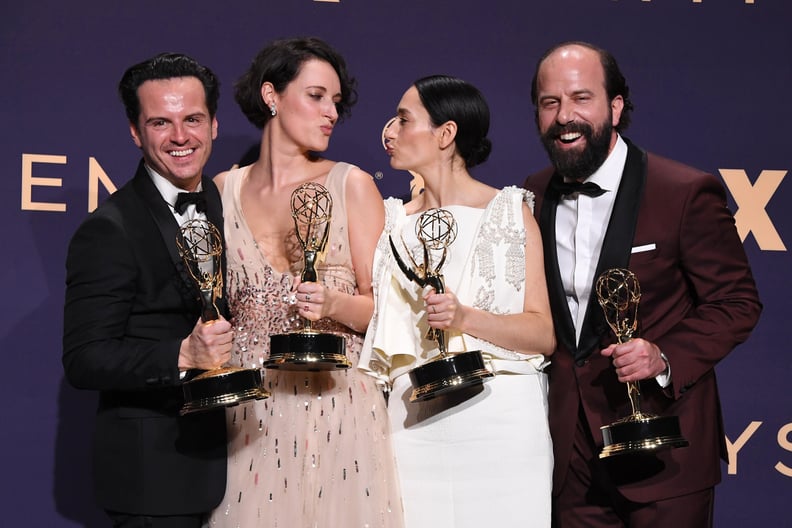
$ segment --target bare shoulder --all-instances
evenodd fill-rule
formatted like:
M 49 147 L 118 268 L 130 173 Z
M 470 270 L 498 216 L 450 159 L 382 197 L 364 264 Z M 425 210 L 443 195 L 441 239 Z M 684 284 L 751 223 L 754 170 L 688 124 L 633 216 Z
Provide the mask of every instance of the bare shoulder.
M 222 193 L 225 181 L 230 171 L 224 171 L 214 176 L 213 181 L 221 193 Z
M 357 182 L 374 183 L 372 175 L 367 172 L 356 166 L 352 166 L 347 176 L 350 182 Z
M 372 176 L 367 172 L 357 167 L 352 167 L 348 173 L 346 185 L 347 193 L 360 198 L 370 198 L 375 195 L 380 201 L 382 197 Z

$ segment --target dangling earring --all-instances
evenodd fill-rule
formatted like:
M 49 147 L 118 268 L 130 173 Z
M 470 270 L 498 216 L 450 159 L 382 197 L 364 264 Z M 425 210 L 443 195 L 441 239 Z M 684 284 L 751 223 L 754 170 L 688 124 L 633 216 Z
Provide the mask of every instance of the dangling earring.
M 273 117 L 277 115 L 277 112 L 276 107 L 274 102 L 270 104 L 269 107 L 270 112 Z

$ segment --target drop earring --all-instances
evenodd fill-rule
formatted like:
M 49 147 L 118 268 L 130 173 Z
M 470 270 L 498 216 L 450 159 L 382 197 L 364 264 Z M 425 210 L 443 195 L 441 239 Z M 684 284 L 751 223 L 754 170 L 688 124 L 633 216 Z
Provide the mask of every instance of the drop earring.
M 275 103 L 271 103 L 269 106 L 269 108 L 270 112 L 273 117 L 277 115 L 277 111 L 276 108 Z

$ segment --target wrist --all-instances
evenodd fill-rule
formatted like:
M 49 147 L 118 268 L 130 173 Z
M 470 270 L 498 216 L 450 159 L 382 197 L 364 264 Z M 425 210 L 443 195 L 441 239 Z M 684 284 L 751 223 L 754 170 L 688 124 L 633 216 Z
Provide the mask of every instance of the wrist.
M 670 364 L 668 359 L 665 355 L 664 353 L 660 352 L 660 357 L 663 362 L 664 366 L 664 368 L 658 375 L 666 376 L 670 376 Z

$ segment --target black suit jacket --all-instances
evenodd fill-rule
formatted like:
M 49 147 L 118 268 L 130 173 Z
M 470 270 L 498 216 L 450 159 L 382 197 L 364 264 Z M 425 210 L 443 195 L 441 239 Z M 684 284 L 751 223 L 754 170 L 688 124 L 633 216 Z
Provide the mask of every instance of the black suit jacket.
M 657 344 L 671 362 L 672 385 L 663 391 L 653 379 L 642 382 L 642 411 L 661 416 L 677 416 L 689 447 L 664 451 L 649 460 L 636 460 L 627 454 L 607 460 L 605 465 L 622 494 L 635 502 L 649 502 L 686 494 L 712 486 L 720 480 L 720 460 L 727 457 L 715 371 L 716 364 L 747 337 L 759 318 L 761 306 L 747 259 L 726 201 L 723 185 L 714 176 L 643 151 L 628 141 L 628 156 L 594 278 L 608 268 L 628 268 L 637 276 L 641 289 L 638 336 Z M 558 345 L 549 370 L 550 424 L 555 456 L 554 493 L 562 488 L 570 460 L 577 417 L 584 415 L 597 450 L 603 445 L 600 427 L 614 422 L 630 413 L 625 384 L 619 382 L 609 360 L 598 353 L 615 339 L 595 298 L 590 299 L 578 345 L 567 305 L 556 256 L 555 217 L 558 195 L 548 185 L 554 171 L 549 168 L 527 179 L 524 186 L 536 194 L 536 212 L 543 238 L 548 287 Z M 633 247 L 655 248 L 633 253 Z
M 201 313 L 200 295 L 179 256 L 176 243 L 179 227 L 167 203 L 162 198 L 141 162 L 133 179 L 116 192 L 84 221 L 72 238 L 68 252 L 64 319 L 63 362 L 67 378 L 74 387 L 100 391 L 94 443 L 93 469 L 97 502 L 107 510 L 146 515 L 169 515 L 207 512 L 216 506 L 224 496 L 226 472 L 226 444 L 224 410 L 178 416 L 183 402 L 180 374 L 177 366 L 180 343 L 192 330 Z M 207 219 L 224 232 L 220 196 L 214 183 L 204 176 L 202 185 L 207 195 Z M 223 298 L 219 302 L 221 313 L 227 312 Z

